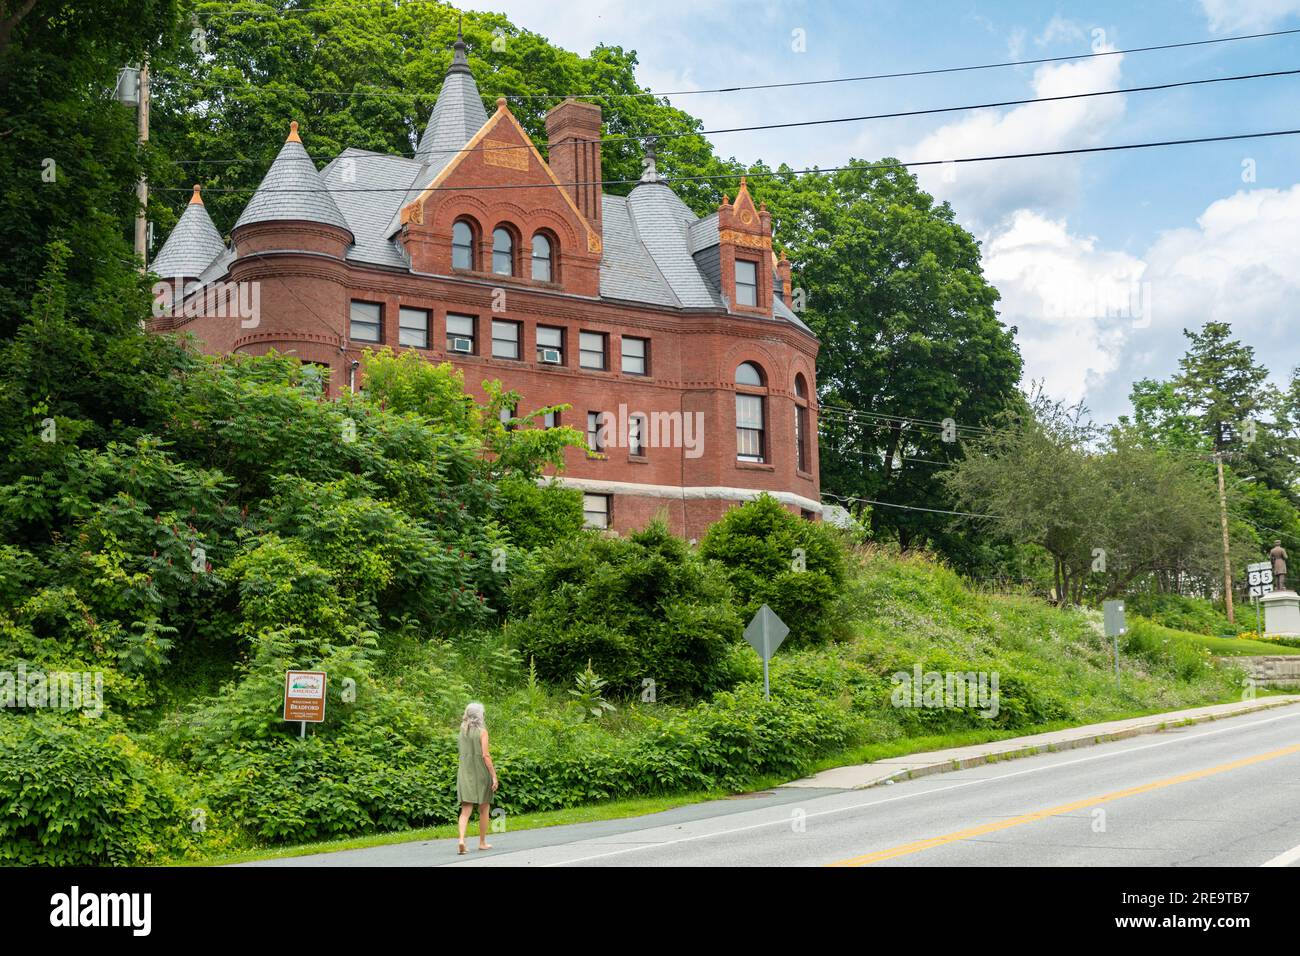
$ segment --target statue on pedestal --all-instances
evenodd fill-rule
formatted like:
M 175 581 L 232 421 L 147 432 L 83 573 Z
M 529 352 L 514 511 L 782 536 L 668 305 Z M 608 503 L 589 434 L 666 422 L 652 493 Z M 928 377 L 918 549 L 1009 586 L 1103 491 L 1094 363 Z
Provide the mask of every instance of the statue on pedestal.
M 1280 540 L 1275 540 L 1274 545 L 1268 556 L 1271 561 L 1275 590 L 1282 591 L 1286 590 L 1287 558 L 1287 553 Z

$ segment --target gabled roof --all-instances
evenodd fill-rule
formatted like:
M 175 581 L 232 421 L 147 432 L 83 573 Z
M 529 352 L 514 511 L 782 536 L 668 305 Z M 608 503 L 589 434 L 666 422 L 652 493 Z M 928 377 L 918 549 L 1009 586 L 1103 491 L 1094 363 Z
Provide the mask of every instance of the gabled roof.
M 225 243 L 206 210 L 201 198 L 199 185 L 195 185 L 191 200 L 150 267 L 151 271 L 164 278 L 196 278 L 225 251 Z
M 235 228 L 252 223 L 270 221 L 302 221 L 322 223 L 348 229 L 348 224 L 324 185 L 297 132 L 298 123 L 292 122 L 288 138 L 236 223 Z

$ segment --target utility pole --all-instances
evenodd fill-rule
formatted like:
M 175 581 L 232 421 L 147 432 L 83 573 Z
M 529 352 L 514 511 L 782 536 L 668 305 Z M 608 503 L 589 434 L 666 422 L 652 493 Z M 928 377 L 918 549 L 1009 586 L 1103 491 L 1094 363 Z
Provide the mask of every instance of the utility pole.
M 146 207 L 148 199 L 148 187 L 147 178 L 142 176 L 137 186 L 137 195 L 139 206 L 135 223 L 134 251 L 141 261 L 141 271 L 147 271 L 148 260 Z M 149 141 L 149 83 L 148 66 L 147 59 L 142 61 L 139 77 L 139 91 L 137 113 L 138 142 L 142 145 Z
M 1223 462 L 1223 454 L 1221 450 L 1216 450 L 1215 457 L 1217 468 L 1221 524 L 1223 547 L 1225 602 L 1226 614 L 1230 624 L 1235 623 L 1232 587 L 1232 575 L 1229 540 L 1229 535 Z

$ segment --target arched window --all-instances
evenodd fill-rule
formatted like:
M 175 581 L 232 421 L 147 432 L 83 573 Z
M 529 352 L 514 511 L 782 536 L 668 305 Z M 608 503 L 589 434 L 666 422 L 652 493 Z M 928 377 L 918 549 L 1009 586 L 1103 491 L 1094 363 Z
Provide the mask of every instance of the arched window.
M 809 424 L 808 390 L 803 374 L 797 374 L 794 381 L 795 403 L 795 430 L 796 460 L 798 471 L 809 472 L 808 438 Z
M 746 362 L 738 366 L 735 373 L 736 397 L 737 460 L 761 463 L 766 461 L 765 410 L 765 392 L 763 374 L 754 363 Z
M 532 263 L 531 277 L 535 280 L 548 282 L 553 281 L 553 248 L 551 240 L 544 233 L 535 233 L 532 239 L 531 259 Z
M 453 268 L 471 270 L 475 268 L 475 228 L 466 220 L 462 219 L 456 221 L 453 226 L 452 241 L 452 262 Z
M 514 236 L 506 227 L 497 227 L 493 233 L 493 270 L 494 274 L 510 276 L 514 274 Z

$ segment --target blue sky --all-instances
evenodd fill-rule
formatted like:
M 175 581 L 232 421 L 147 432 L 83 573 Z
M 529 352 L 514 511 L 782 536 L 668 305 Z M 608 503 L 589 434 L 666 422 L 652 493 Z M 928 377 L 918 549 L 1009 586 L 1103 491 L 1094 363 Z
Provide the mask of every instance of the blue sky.
M 1126 411 L 1130 382 L 1143 376 L 1167 377 L 1183 351 L 1182 328 L 1227 320 L 1281 380 L 1300 362 L 1300 136 L 1070 158 L 1021 160 L 920 171 L 924 188 L 952 203 L 958 219 L 983 243 L 986 273 L 1002 293 L 1001 317 L 1017 329 L 1028 381 L 1041 378 L 1054 396 L 1084 400 L 1105 421 Z M 640 81 L 656 90 L 681 90 L 935 68 L 1137 47 L 1300 27 L 1300 0 L 1191 0 L 1133 3 L 936 2 L 914 3 L 712 2 L 577 0 L 562 4 L 499 0 L 491 5 L 524 27 L 583 54 L 600 41 L 638 51 Z M 919 160 L 1300 128 L 1299 76 L 791 131 L 728 134 L 711 137 L 720 155 L 798 167 L 840 165 L 850 157 Z M 683 95 L 672 100 L 713 128 L 1018 99 L 1300 67 L 1299 35 L 1045 65 L 776 91 Z

